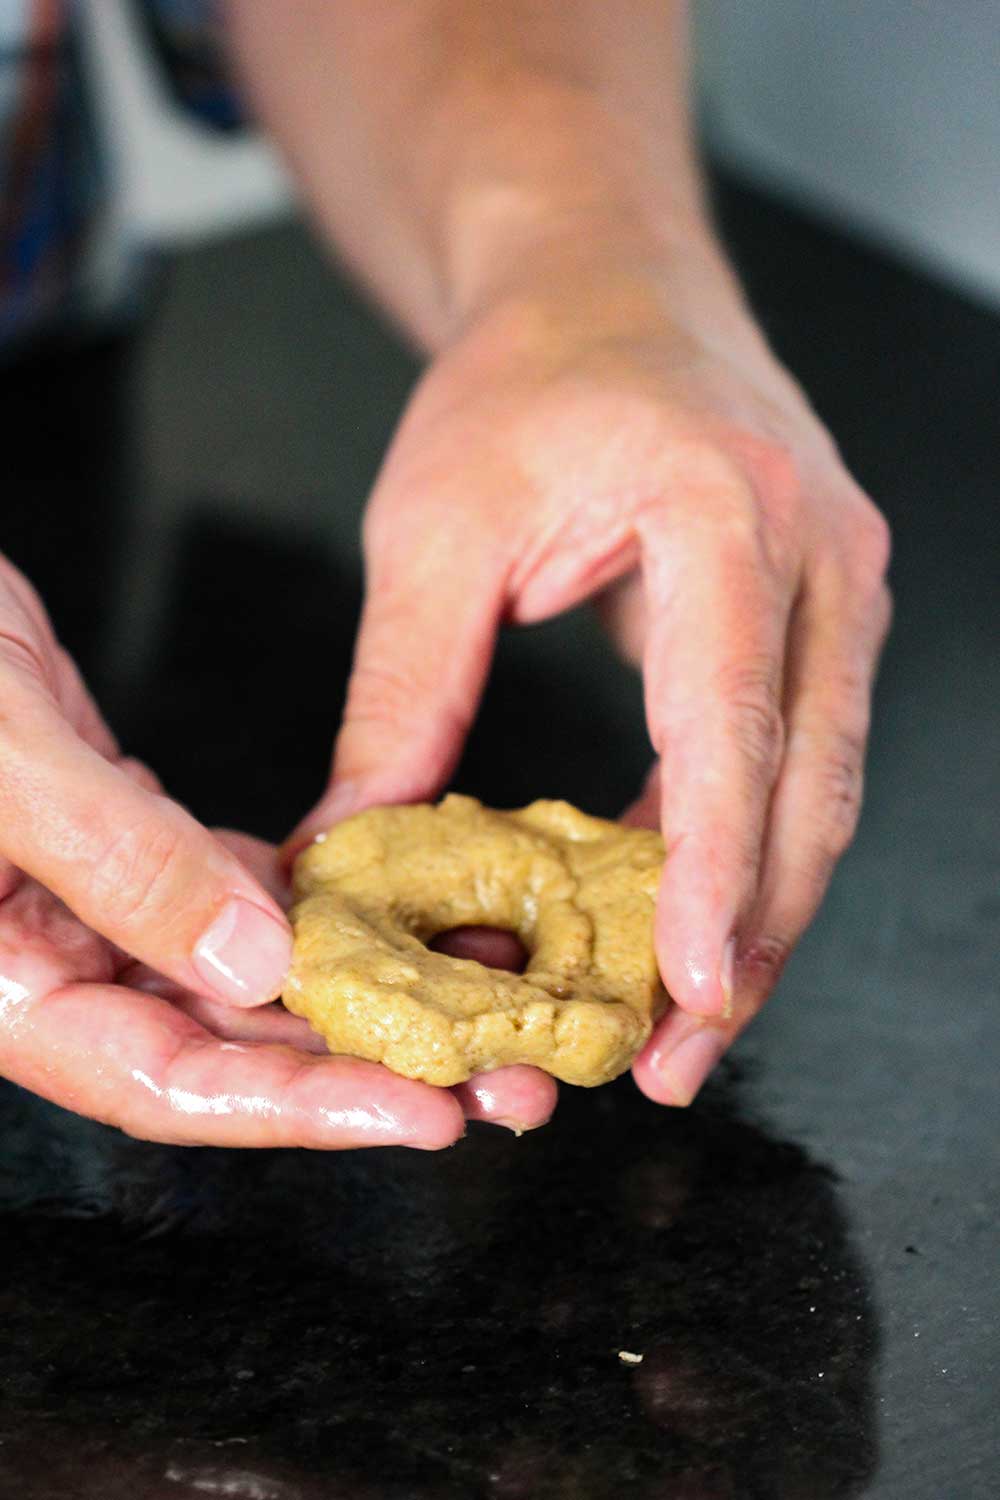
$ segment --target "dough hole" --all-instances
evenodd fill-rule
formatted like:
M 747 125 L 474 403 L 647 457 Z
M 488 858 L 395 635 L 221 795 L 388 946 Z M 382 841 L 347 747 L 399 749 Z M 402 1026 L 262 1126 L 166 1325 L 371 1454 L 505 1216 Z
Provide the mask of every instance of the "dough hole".
M 504 970 L 520 974 L 524 972 L 529 956 L 526 947 L 515 934 L 505 930 L 483 926 L 462 926 L 440 933 L 426 944 L 430 950 L 454 957 L 473 960 L 488 968 Z

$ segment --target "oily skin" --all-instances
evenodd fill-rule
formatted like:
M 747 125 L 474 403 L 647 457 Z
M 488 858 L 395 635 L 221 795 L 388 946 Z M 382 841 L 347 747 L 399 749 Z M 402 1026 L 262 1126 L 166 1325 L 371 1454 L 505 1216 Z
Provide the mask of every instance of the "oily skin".
M 333 1058 L 308 1026 L 276 1005 L 243 1010 L 198 995 L 131 960 L 88 929 L 37 882 L 22 877 L 0 903 L 0 1073 L 67 1108 L 114 1125 L 138 1138 L 182 1144 L 340 1148 L 395 1144 L 432 1150 L 451 1144 L 462 1135 L 466 1118 L 502 1124 L 518 1132 L 543 1124 L 555 1103 L 555 1085 L 540 1088 L 533 1070 L 515 1067 L 477 1078 L 451 1090 L 432 1089 L 357 1059 Z M 249 836 L 220 832 L 219 839 L 280 896 L 281 878 L 274 850 Z M 472 938 L 472 947 L 499 967 L 511 957 L 505 934 Z M 127 763 L 125 773 L 145 780 L 147 772 Z
M 555 1087 L 539 1088 L 532 1069 L 513 1067 L 475 1078 L 451 1090 L 434 1090 L 357 1059 L 331 1058 L 311 1028 L 276 1005 L 244 1011 L 193 994 L 115 952 L 35 883 L 27 880 L 0 907 L 0 1071 L 40 1095 L 144 1139 L 174 1143 L 336 1149 L 395 1144 L 431 1150 L 450 1145 L 463 1134 L 465 1119 L 504 1125 L 519 1133 L 544 1123 L 555 1103 Z M 255 867 L 275 866 L 274 851 L 242 835 L 219 835 Z M 472 945 L 499 968 L 507 954 L 490 936 Z

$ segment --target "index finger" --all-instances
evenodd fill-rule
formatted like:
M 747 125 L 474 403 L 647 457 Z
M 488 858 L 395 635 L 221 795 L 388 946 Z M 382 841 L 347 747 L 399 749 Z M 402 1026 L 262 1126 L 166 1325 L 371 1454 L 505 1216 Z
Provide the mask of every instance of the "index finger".
M 320 1150 L 395 1144 L 432 1150 L 452 1144 L 464 1131 L 462 1108 L 450 1093 L 394 1075 L 378 1065 L 355 1059 L 313 1056 L 289 1047 L 221 1041 L 160 998 L 105 984 L 74 983 L 38 1001 L 17 1037 L 16 1050 L 3 1058 L 4 1072 L 14 1081 L 60 1105 L 118 1127 L 139 1138 L 181 1144 L 251 1147 L 310 1147 Z

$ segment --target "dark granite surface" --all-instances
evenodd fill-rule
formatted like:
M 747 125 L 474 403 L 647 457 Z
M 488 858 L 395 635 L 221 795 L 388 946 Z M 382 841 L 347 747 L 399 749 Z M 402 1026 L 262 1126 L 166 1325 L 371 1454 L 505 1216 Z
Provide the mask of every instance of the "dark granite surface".
M 826 1500 L 826 1496 L 977 1500 L 1000 1490 L 997 1188 L 1000 1164 L 996 972 L 1000 927 L 998 395 L 1000 320 L 730 185 L 720 194 L 724 221 L 770 329 L 896 528 L 897 623 L 881 684 L 866 818 L 825 907 L 771 1006 L 693 1109 L 680 1115 L 649 1105 L 626 1080 L 597 1092 L 566 1090 L 552 1125 L 522 1139 L 482 1126 L 444 1155 L 186 1151 L 137 1143 L 0 1086 L 0 1496 L 38 1500 L 167 1500 L 216 1495 L 246 1500 L 606 1500 Z M 181 516 L 153 653 L 123 691 L 121 625 L 99 645 L 113 501 L 106 466 L 123 448 L 121 354 L 107 350 L 54 359 L 51 368 L 4 378 L 4 426 L 24 431 L 4 548 L 30 562 L 65 630 L 103 684 L 117 728 L 203 817 L 279 836 L 308 802 L 322 776 L 359 590 L 353 551 L 319 546 L 279 504 L 247 514 L 199 493 Z M 636 693 L 584 618 L 509 638 L 458 784 L 502 804 L 556 792 L 608 813 L 630 797 L 646 758 Z M 166 302 L 151 337 L 167 354 L 143 371 L 145 406 L 174 412 L 179 396 L 165 377 L 186 325 L 202 327 L 208 370 L 232 367 L 269 392 L 271 424 L 245 437 L 281 454 L 287 414 L 316 400 L 285 344 L 233 331 L 228 289 L 289 284 L 287 318 L 321 282 L 297 235 L 282 230 L 195 256 L 176 273 L 192 297 Z M 411 368 L 346 295 L 324 285 L 325 319 L 303 318 L 295 339 L 325 341 L 342 373 L 364 371 L 377 415 L 350 461 L 355 505 Z M 238 397 L 229 397 L 212 459 L 222 471 L 243 439 Z M 148 558 L 133 544 L 116 567 L 141 595 Z M 311 701 L 307 671 L 323 665 L 331 701 Z M 328 419 L 357 438 L 348 391 Z M 38 495 L 60 546 L 38 547 Z M 105 455 L 93 448 L 94 409 L 104 410 Z

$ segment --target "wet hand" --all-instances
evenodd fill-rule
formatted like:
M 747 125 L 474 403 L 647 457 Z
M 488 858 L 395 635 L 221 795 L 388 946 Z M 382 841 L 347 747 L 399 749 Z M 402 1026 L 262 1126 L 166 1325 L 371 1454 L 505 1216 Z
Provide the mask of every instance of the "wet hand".
M 449 1092 L 399 1077 L 373 1063 L 329 1055 L 320 1037 L 277 1004 L 243 1009 L 186 987 L 132 959 L 84 925 L 51 892 L 24 875 L 11 880 L 0 906 L 0 1074 L 66 1108 L 116 1126 L 139 1138 L 184 1144 L 253 1147 L 304 1146 L 321 1150 L 393 1144 L 435 1150 L 460 1138 L 466 1117 L 528 1130 L 546 1121 L 556 1100 L 553 1081 L 522 1067 L 485 1074 Z M 258 880 L 279 909 L 286 895 L 273 848 L 244 835 L 218 833 L 218 844 Z
M 734 1034 L 759 1007 L 818 903 L 857 820 L 872 678 L 889 617 L 886 524 L 844 467 L 827 432 L 771 354 L 729 282 L 700 264 L 669 279 L 601 274 L 498 302 L 437 357 L 411 401 L 373 494 L 365 525 L 367 592 L 348 700 L 328 791 L 297 838 L 371 804 L 430 799 L 448 780 L 477 707 L 500 624 L 537 622 L 595 596 L 624 654 L 642 666 L 649 732 L 662 772 L 650 785 L 638 815 L 661 826 L 669 849 L 655 923 L 663 981 L 676 1002 L 635 1067 L 639 1085 L 656 1100 L 686 1104 Z

